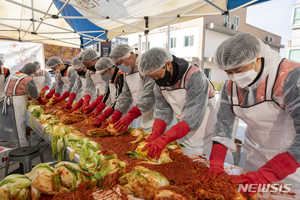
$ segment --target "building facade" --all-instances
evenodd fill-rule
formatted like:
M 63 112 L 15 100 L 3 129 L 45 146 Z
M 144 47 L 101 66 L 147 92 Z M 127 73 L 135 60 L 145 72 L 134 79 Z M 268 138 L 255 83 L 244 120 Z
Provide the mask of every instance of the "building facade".
M 289 42 L 287 50 L 287 58 L 300 62 L 300 0 L 297 0 L 297 3 L 293 6 L 293 10 L 291 22 L 291 28 L 293 31 L 292 36 L 292 40 L 290 41 Z
M 197 64 L 204 72 L 211 81 L 218 82 L 223 82 L 228 79 L 226 73 L 215 66 L 213 58 L 216 49 L 223 41 L 236 34 L 241 33 L 251 33 L 259 38 L 273 49 L 279 52 L 280 48 L 285 47 L 279 43 L 281 42 L 281 37 L 272 33 L 263 30 L 250 25 L 246 23 L 247 8 L 243 8 L 230 13 L 229 15 L 221 15 L 207 16 L 192 20 L 160 28 L 150 31 L 149 36 L 143 36 L 136 34 L 128 35 L 128 44 L 133 46 L 138 42 L 142 53 L 148 49 L 155 47 L 160 47 L 169 48 L 171 53 L 178 57 L 184 58 L 192 64 Z

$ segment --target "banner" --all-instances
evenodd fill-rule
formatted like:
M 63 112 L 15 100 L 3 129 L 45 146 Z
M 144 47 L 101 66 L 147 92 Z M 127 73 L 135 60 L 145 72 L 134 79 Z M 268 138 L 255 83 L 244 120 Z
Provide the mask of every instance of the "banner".
M 21 69 L 26 63 L 34 61 L 39 61 L 41 65 L 41 69 L 45 69 L 44 48 L 44 47 L 43 43 L 20 42 L 16 41 L 6 40 L 0 40 L 0 58 L 4 63 L 4 67 L 8 68 L 11 72 L 15 72 Z

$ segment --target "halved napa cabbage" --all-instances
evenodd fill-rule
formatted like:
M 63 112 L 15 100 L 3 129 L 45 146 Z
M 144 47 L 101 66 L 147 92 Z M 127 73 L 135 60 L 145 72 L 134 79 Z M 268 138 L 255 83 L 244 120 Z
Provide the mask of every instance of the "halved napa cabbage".
M 123 184 L 122 192 L 124 193 L 133 195 L 135 197 L 143 198 L 148 199 L 152 199 L 154 195 L 156 190 L 161 187 L 168 186 L 169 182 L 164 176 L 157 172 L 151 171 L 147 168 L 141 166 L 137 166 L 129 173 L 127 173 L 121 177 L 120 177 L 119 182 L 122 186 Z
M 93 174 L 89 172 L 83 170 L 78 164 L 69 162 L 60 162 L 55 166 L 55 170 L 53 174 L 54 179 L 54 183 L 56 190 L 60 190 L 60 188 L 64 186 L 65 187 L 71 191 L 75 190 L 82 182 L 89 180 L 93 177 Z
M 103 189 L 108 188 L 110 188 L 115 185 L 114 184 L 118 183 L 118 180 L 125 172 L 127 164 L 126 162 L 123 162 L 118 159 L 112 159 L 108 160 L 105 160 L 95 171 L 94 175 L 95 177 L 98 181 L 98 186 Z
M 0 182 L 0 199 L 3 200 L 8 200 L 12 199 L 19 200 L 27 200 L 31 199 L 30 196 L 30 190 L 31 182 L 30 180 L 27 176 L 18 174 L 14 174 L 6 177 Z
M 137 160 L 144 160 L 140 163 L 146 163 L 159 165 L 160 164 L 167 163 L 171 163 L 172 161 L 169 155 L 169 152 L 167 148 L 164 148 L 162 151 L 158 160 L 154 159 L 148 156 L 149 147 L 146 151 L 142 151 L 143 147 L 148 143 L 146 142 L 140 142 L 138 146 L 135 151 L 136 152 L 127 152 L 126 154 L 133 158 Z
M 30 173 L 26 174 L 27 177 L 31 180 L 32 192 L 32 196 L 40 194 L 41 193 L 43 193 L 47 195 L 55 195 L 58 191 L 55 189 L 53 179 L 52 173 L 54 172 L 54 168 L 46 164 L 43 164 L 43 163 L 34 167 Z M 34 199 L 39 198 L 36 196 L 36 197 L 32 199 Z
M 93 166 L 97 168 L 98 167 L 99 167 L 102 162 L 106 160 L 112 159 L 116 159 L 117 157 L 117 156 L 113 151 L 109 150 L 100 150 L 95 152 L 94 151 L 93 162 Z
M 93 141 L 88 141 L 84 143 L 81 150 L 80 151 L 79 162 L 81 166 L 86 166 L 87 163 L 91 163 L 93 162 L 92 158 L 95 152 L 99 150 L 101 150 L 101 148 L 99 144 Z

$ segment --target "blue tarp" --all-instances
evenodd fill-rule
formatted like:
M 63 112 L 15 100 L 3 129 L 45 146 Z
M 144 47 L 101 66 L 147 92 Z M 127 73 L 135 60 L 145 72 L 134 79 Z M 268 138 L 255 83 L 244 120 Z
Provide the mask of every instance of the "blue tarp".
M 76 32 L 85 31 L 105 31 L 104 29 L 96 25 L 89 20 L 87 19 L 65 19 L 65 20 Z M 254 0 L 228 0 L 227 9 L 227 11 L 229 11 L 242 6 Z M 83 15 L 76 10 L 77 9 L 70 5 L 68 5 L 62 10 L 61 14 L 64 16 L 77 16 L 84 17 Z M 82 38 L 87 38 L 86 34 L 92 37 L 98 37 L 99 39 L 106 40 L 107 38 L 107 33 L 99 32 L 93 33 L 84 33 L 85 35 L 78 33 Z M 82 39 L 81 42 L 81 47 L 85 47 L 94 44 L 99 42 L 94 40 L 93 41 L 86 39 Z M 60 1 L 56 0 L 53 2 L 59 11 L 64 5 L 64 3 Z M 260 0 L 248 5 L 249 6 L 255 4 L 264 2 L 270 0 Z M 101 35 L 100 37 L 98 36 Z
M 251 0 L 228 0 L 227 9 L 228 10 L 230 11 L 231 10 L 241 6 L 247 3 L 253 1 Z M 249 6 L 252 5 L 259 3 L 265 2 L 270 0 L 258 0 L 260 1 L 256 1 L 256 2 L 249 5 Z
M 87 19 L 65 19 L 68 24 L 77 32 L 84 31 L 105 31 L 104 29 L 99 27 Z M 64 16 L 82 16 L 73 6 L 69 5 L 68 5 L 62 10 L 61 14 Z M 100 39 L 106 40 L 107 38 L 107 33 L 99 32 L 95 32 L 97 33 L 85 33 L 85 35 L 88 35 L 93 37 L 97 37 Z M 88 45 L 83 45 L 90 41 L 91 40 L 82 39 L 82 47 L 84 47 L 100 42 L 98 41 L 93 41 L 87 44 Z M 58 10 L 59 10 L 63 7 L 64 3 L 59 1 L 54 1 L 54 3 Z M 88 37 L 81 34 L 79 34 L 79 35 L 84 38 Z M 97 36 L 102 35 L 99 37 Z

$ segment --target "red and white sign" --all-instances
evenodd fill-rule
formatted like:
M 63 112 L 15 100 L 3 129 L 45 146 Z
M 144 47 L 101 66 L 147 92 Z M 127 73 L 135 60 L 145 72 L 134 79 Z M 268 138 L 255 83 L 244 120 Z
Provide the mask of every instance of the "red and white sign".
M 45 69 L 44 58 L 44 47 L 43 43 L 20 42 L 17 41 L 5 40 L 0 40 L 1 45 L 0 46 L 0 58 L 4 63 L 4 67 L 5 67 L 11 70 L 11 72 L 15 72 L 21 69 L 26 63 L 34 61 L 39 61 L 41 64 L 41 69 Z

